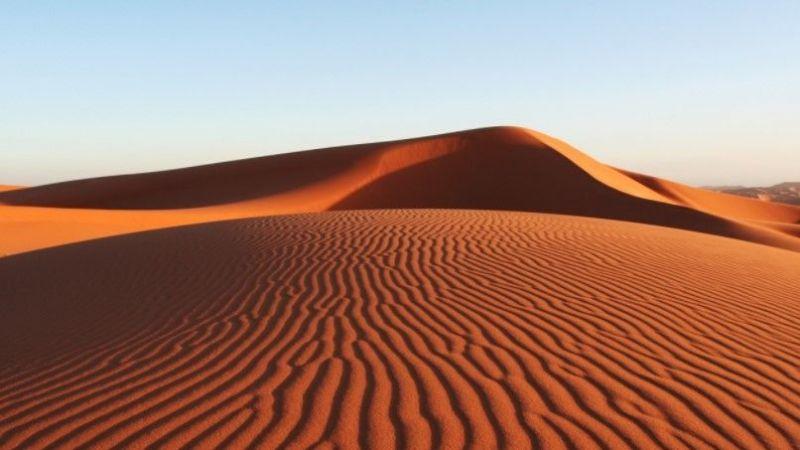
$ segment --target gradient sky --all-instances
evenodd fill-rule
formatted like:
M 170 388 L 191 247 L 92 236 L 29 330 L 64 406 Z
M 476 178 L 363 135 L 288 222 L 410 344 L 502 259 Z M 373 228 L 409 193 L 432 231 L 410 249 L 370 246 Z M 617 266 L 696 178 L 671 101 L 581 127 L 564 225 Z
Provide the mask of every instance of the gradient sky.
M 562 138 L 603 162 L 692 184 L 768 184 L 800 178 L 800 1 L 534 2 L 283 2 L 61 1 L 5 1 L 0 4 L 0 184 L 30 185 L 85 177 L 171 168 L 310 148 L 409 137 L 491 125 L 510 124 L 526 126 Z

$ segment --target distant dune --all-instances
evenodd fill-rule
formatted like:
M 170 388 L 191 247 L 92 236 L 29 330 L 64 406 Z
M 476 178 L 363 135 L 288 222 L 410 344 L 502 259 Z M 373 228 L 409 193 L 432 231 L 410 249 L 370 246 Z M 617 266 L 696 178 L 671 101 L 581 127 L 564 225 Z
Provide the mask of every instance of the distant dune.
M 401 141 L 324 149 L 162 172 L 76 181 L 0 192 L 0 358 L 0 448 L 555 448 L 800 449 L 800 208 L 712 192 L 606 166 L 553 138 L 523 128 L 499 127 Z
M 708 187 L 707 189 L 756 199 L 764 201 L 800 205 L 800 182 L 786 182 L 767 187 L 722 186 L 718 187 Z

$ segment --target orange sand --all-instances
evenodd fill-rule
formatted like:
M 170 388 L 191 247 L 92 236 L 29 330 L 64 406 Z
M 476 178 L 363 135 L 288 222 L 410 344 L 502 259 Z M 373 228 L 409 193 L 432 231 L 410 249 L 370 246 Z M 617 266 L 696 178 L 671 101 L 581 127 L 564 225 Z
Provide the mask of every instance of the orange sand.
M 180 170 L 73 182 L 0 193 L 0 279 L 0 448 L 358 448 L 536 448 L 791 448 L 800 446 L 800 209 L 712 193 L 604 166 L 557 140 L 520 128 L 493 128 L 405 141 L 312 151 Z
M 562 142 L 538 132 L 516 127 L 496 127 L 407 140 L 316 150 L 167 171 L 73 181 L 0 193 L 0 235 L 15 237 L 0 240 L 0 254 L 11 254 L 87 239 L 179 225 L 245 217 L 345 209 L 381 209 L 407 207 L 481 209 L 547 212 L 641 222 L 715 234 L 800 251 L 800 241 L 786 226 L 800 223 L 800 207 L 768 203 L 697 189 L 612 168 L 594 160 Z

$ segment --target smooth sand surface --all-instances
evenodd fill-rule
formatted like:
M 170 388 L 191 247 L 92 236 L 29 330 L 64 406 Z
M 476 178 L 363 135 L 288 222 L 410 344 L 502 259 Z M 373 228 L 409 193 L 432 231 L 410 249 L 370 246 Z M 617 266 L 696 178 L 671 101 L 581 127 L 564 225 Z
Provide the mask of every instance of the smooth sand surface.
M 76 181 L 0 192 L 0 347 L 0 449 L 75 448 L 737 448 L 788 449 L 800 446 L 800 208 L 732 197 L 610 167 L 553 138 L 523 128 L 497 127 L 408 140 L 310 151 L 170 171 Z
M 270 448 L 397 448 L 532 448 L 789 448 L 800 445 L 800 253 L 699 233 L 617 221 L 533 213 L 450 210 L 381 210 L 293 215 L 219 222 L 124 235 L 0 258 L 4 315 L 0 316 L 0 440 L 5 448 L 173 448 L 177 447 Z

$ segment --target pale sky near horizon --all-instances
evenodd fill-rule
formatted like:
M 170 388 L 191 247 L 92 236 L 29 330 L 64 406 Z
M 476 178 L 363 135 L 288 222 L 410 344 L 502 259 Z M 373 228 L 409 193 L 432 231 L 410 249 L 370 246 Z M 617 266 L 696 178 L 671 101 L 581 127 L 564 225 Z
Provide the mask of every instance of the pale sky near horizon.
M 0 184 L 32 185 L 78 178 L 164 169 L 313 148 L 424 135 L 492 125 L 522 125 L 559 137 L 605 163 L 686 183 L 763 185 L 800 180 L 800 1 L 638 2 L 442 2 L 259 2 L 87 1 L 8 1 L 0 3 Z

